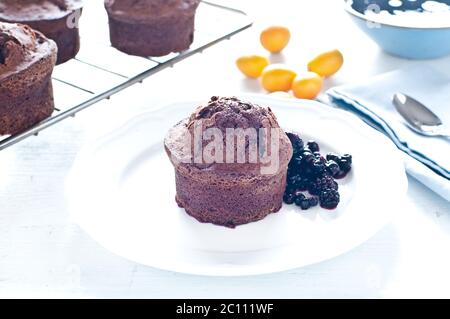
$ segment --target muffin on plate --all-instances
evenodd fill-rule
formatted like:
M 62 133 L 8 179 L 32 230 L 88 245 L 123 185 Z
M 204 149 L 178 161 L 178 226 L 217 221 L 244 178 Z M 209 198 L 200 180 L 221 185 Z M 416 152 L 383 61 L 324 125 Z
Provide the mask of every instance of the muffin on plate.
M 0 22 L 0 135 L 8 135 L 18 133 L 28 128 L 50 116 L 54 109 L 53 94 L 51 76 L 57 57 L 57 47 L 54 41 L 48 39 L 41 33 L 25 25 L 4 23 Z
M 293 152 L 291 142 L 279 125 L 275 116 L 270 109 L 248 102 L 242 101 L 235 97 L 229 98 L 214 97 L 205 105 L 200 107 L 189 117 L 176 124 L 168 133 L 164 141 L 166 151 L 175 169 L 176 181 L 176 201 L 187 213 L 201 222 L 214 224 L 232 228 L 236 226 L 260 220 L 270 214 L 280 210 L 286 183 L 287 168 Z
M 75 57 L 80 48 L 80 41 L 78 25 L 78 20 L 81 14 L 82 0 L 2 0 L 0 3 L 0 21 L 12 23 L 21 23 L 41 32 L 47 37 L 55 41 L 58 48 L 57 64 L 63 63 Z
M 105 0 L 105 7 L 109 16 L 110 38 L 112 46 L 125 53 L 140 56 L 163 56 L 173 52 L 179 52 L 188 49 L 193 42 L 194 34 L 195 13 L 200 1 L 201 0 Z

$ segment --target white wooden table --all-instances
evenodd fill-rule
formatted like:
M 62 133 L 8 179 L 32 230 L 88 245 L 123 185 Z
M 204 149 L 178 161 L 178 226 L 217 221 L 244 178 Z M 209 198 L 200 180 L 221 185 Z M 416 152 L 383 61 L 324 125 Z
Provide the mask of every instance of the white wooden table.
M 265 25 L 281 23 L 290 27 L 293 34 L 292 43 L 283 55 L 273 58 L 301 67 L 313 55 L 324 49 L 338 47 L 344 52 L 346 63 L 344 69 L 334 78 L 327 82 L 327 86 L 364 79 L 371 75 L 416 63 L 387 56 L 354 27 L 342 9 L 340 1 L 330 0 L 275 1 L 229 0 L 226 4 L 242 8 L 251 14 L 256 22 L 255 27 L 238 36 L 153 77 L 139 85 L 121 93 L 109 101 L 105 101 L 42 133 L 0 153 L 0 297 L 87 297 L 212 298 L 239 297 L 255 298 L 349 297 L 450 297 L 450 204 L 437 196 L 410 177 L 408 194 L 401 211 L 392 211 L 393 221 L 369 241 L 343 256 L 318 264 L 278 274 L 244 278 L 213 278 L 178 274 L 154 269 L 127 261 L 110 253 L 98 245 L 69 220 L 64 195 L 65 179 L 75 157 L 83 144 L 113 129 L 137 113 L 159 107 L 171 102 L 214 95 L 232 95 L 241 92 L 260 92 L 257 82 L 244 79 L 234 68 L 234 58 L 241 54 L 261 52 L 258 41 L 259 30 Z M 450 58 L 427 62 L 450 73 Z

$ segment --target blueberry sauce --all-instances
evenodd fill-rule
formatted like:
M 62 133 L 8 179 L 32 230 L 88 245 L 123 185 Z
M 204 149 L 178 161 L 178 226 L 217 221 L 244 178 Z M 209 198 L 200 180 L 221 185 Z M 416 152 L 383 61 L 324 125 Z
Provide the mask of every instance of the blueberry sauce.
M 296 134 L 292 133 L 286 133 L 293 146 L 293 156 L 288 167 L 286 190 L 283 199 L 285 203 L 290 205 L 294 204 L 302 210 L 307 210 L 320 204 L 321 207 L 327 209 L 335 209 L 338 205 L 340 201 L 339 186 L 335 179 L 340 179 L 345 178 L 352 168 L 353 159 L 350 154 L 345 154 L 341 156 L 333 153 L 329 153 L 324 156 L 320 153 L 320 147 L 318 143 L 314 141 L 309 141 L 305 144 L 301 138 Z M 309 193 L 306 196 L 304 192 Z

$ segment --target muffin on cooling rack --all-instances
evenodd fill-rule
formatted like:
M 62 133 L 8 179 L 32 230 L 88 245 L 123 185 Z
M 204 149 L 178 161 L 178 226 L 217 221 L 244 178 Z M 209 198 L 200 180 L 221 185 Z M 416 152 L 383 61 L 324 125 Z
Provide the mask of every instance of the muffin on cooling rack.
M 80 41 L 78 25 L 78 20 L 81 14 L 82 0 L 0 0 L 0 21 L 12 23 L 20 23 L 28 25 L 32 28 L 41 32 L 47 37 L 55 41 L 58 48 L 57 65 L 74 58 L 80 49 Z
M 225 226 L 232 228 L 236 226 L 260 220 L 270 214 L 280 210 L 286 183 L 287 167 L 293 153 L 291 142 L 279 125 L 274 115 L 270 109 L 234 98 L 222 98 L 214 97 L 205 105 L 200 107 L 188 118 L 180 122 L 169 131 L 165 139 L 165 149 L 175 169 L 176 181 L 176 202 L 189 214 L 201 222 Z M 214 143 L 218 143 L 211 152 L 213 160 L 206 158 L 211 139 L 204 137 L 210 134 L 214 135 Z M 196 136 L 203 136 L 202 140 L 196 140 Z
M 4 23 L 0 22 L 0 135 L 8 135 L 18 133 L 28 128 L 50 116 L 54 109 L 53 94 L 51 76 L 57 57 L 57 47 L 54 41 L 48 39 L 41 33 L 25 25 Z
M 105 0 L 105 7 L 109 16 L 110 38 L 113 47 L 128 54 L 142 56 L 163 56 L 173 52 L 179 52 L 188 49 L 193 42 L 195 15 L 200 0 Z

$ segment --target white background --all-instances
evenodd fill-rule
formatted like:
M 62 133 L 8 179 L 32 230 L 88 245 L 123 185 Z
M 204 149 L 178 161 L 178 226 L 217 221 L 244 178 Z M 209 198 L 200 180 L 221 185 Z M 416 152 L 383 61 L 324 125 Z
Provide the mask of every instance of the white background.
M 184 275 L 162 271 L 135 264 L 113 255 L 99 246 L 76 226 L 70 223 L 64 196 L 65 178 L 78 151 L 83 144 L 102 135 L 141 111 L 156 108 L 175 101 L 259 91 L 258 82 L 244 79 L 235 69 L 234 59 L 241 54 L 262 53 L 258 41 L 260 28 L 272 24 L 283 24 L 291 28 L 293 36 L 291 44 L 281 57 L 273 57 L 275 61 L 283 60 L 301 69 L 311 57 L 325 49 L 337 47 L 342 50 L 346 58 L 345 66 L 337 76 L 327 82 L 327 86 L 367 79 L 371 75 L 416 63 L 392 57 L 383 53 L 354 26 L 343 10 L 341 0 L 286 0 L 282 1 L 254 0 L 230 0 L 223 3 L 246 10 L 256 22 L 252 29 L 187 60 L 106 101 L 101 103 L 58 125 L 5 151 L 0 152 L 0 297 L 125 297 L 172 298 L 279 297 L 294 298 L 311 297 L 450 297 L 450 204 L 437 196 L 410 177 L 408 194 L 401 211 L 392 211 L 393 221 L 369 241 L 347 254 L 326 262 L 278 274 L 244 278 L 215 278 Z M 450 58 L 428 62 L 445 72 L 450 72 Z M 384 201 L 374 193 L 373 201 Z M 391 208 L 387 201 L 386 210 Z

